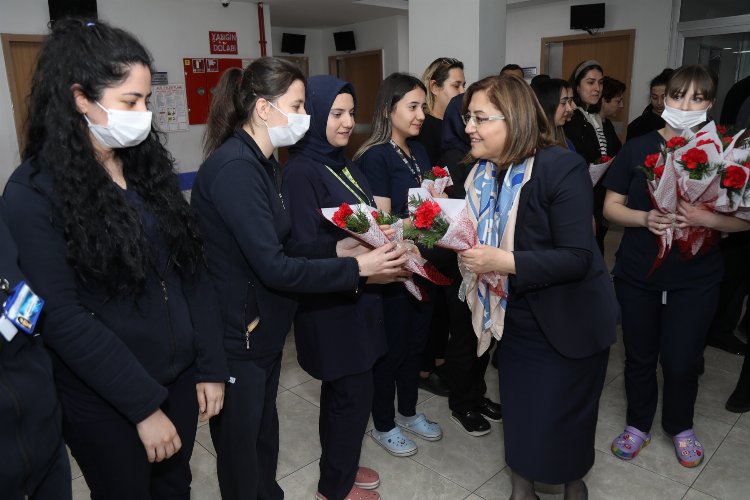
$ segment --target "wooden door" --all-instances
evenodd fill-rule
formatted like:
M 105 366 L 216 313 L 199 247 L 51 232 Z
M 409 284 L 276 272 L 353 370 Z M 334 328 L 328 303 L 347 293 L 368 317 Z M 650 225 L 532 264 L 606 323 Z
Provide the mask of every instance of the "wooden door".
M 549 45 L 562 43 L 562 78 L 567 79 L 579 63 L 589 59 L 600 61 L 606 75 L 621 81 L 626 84 L 626 91 L 623 97 L 623 107 L 610 119 L 622 138 L 624 137 L 628 121 L 628 113 L 630 100 L 632 67 L 635 33 L 634 29 L 600 33 L 595 35 L 578 35 L 542 38 L 541 48 L 542 52 L 541 63 L 542 73 L 546 73 L 548 68 L 547 49 Z
M 356 119 L 357 125 L 345 150 L 346 157 L 351 158 L 364 141 L 370 136 L 370 126 L 374 112 L 377 93 L 383 79 L 382 51 L 378 50 L 359 53 L 333 56 L 329 56 L 329 73 L 352 84 L 355 90 L 357 100 Z
M 41 45 L 44 39 L 43 35 L 0 34 L 2 45 L 11 99 L 19 151 L 22 152 L 24 147 L 24 133 L 28 112 L 28 96 L 30 95 L 32 78 Z
M 304 74 L 305 78 L 309 77 L 309 64 L 308 57 L 304 56 L 284 56 L 278 55 L 274 57 L 286 60 L 296 65 L 300 70 Z

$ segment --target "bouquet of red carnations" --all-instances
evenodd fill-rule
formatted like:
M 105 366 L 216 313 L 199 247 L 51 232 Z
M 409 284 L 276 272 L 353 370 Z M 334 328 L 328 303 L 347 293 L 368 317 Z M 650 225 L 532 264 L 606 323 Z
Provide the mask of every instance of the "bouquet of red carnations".
M 404 229 L 404 238 L 412 240 L 423 245 L 428 248 L 435 246 L 458 252 L 472 248 L 479 243 L 477 232 L 468 214 L 468 208 L 465 200 L 440 198 L 432 199 L 426 190 L 416 189 L 409 189 L 409 203 L 411 226 Z M 507 296 L 502 287 L 501 274 L 497 272 L 485 273 L 475 276 L 458 263 L 465 284 L 472 279 L 477 279 L 488 285 L 491 292 L 503 296 Z
M 444 193 L 446 188 L 452 186 L 453 182 L 447 167 L 434 166 L 431 170 L 423 174 L 423 180 L 421 184 L 421 188 L 428 189 L 428 186 L 432 185 L 435 193 L 440 194 Z
M 380 228 L 381 225 L 395 225 L 396 233 L 392 240 L 398 242 L 402 241 L 403 222 L 395 216 L 362 204 L 358 205 L 351 205 L 343 203 L 338 207 L 326 208 L 322 209 L 323 216 L 329 221 L 372 248 L 378 248 L 387 244 L 391 241 Z M 431 264 L 426 259 L 407 251 L 407 262 L 404 268 L 438 285 L 447 285 L 452 281 L 443 275 Z M 426 300 L 426 295 L 410 277 L 403 285 L 419 300 Z
M 596 185 L 600 180 L 606 172 L 614 159 L 615 158 L 607 155 L 602 155 L 596 162 L 589 165 L 589 173 L 592 181 L 592 185 Z
M 727 129 L 710 122 L 693 136 L 676 136 L 667 141 L 659 153 L 648 155 L 640 168 L 645 174 L 653 206 L 665 214 L 670 214 L 674 218 L 679 200 L 702 205 L 717 212 L 750 220 L 748 197 L 748 166 L 737 162 L 744 160 L 750 162 L 750 151 L 746 151 L 747 144 L 737 142 L 741 132 L 733 136 L 728 133 Z M 662 264 L 674 242 L 688 259 L 716 241 L 715 231 L 704 227 L 693 227 L 681 228 L 674 224 L 659 237 L 659 252 L 652 271 Z

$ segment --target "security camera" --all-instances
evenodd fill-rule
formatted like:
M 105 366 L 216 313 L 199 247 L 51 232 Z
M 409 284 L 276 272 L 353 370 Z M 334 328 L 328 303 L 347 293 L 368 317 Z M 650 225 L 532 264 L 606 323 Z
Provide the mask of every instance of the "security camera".
M 232 0 L 221 0 L 221 2 L 222 6 L 226 8 L 227 7 L 230 5 L 231 1 Z

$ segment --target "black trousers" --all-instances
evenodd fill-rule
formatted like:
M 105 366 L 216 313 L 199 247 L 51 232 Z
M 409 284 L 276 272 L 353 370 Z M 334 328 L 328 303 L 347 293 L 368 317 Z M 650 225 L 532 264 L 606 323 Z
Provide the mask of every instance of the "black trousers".
M 372 413 L 375 429 L 381 432 L 391 431 L 395 426 L 394 398 L 398 395 L 397 404 L 399 413 L 405 416 L 415 416 L 418 393 L 418 380 L 421 356 L 427 339 L 432 309 L 432 302 L 419 302 L 400 284 L 393 284 L 384 295 L 383 305 L 384 309 L 384 323 L 387 340 L 387 353 L 376 362 L 373 372 L 374 382 L 374 392 Z
M 471 312 L 467 304 L 458 298 L 458 291 L 460 287 L 460 282 L 455 282 L 446 288 L 447 306 L 451 335 L 448 342 L 446 358 L 446 376 L 449 388 L 449 408 L 456 412 L 465 412 L 474 409 L 484 395 L 487 388 L 484 378 L 486 369 L 489 362 L 491 346 L 482 356 L 478 357 L 477 352 L 478 339 L 473 329 L 471 318 Z
M 86 422 L 63 422 L 63 435 L 84 476 L 91 493 L 92 500 L 126 500 L 189 499 L 192 476 L 189 463 L 195 439 L 198 411 L 194 369 L 189 369 L 168 387 L 168 397 L 161 408 L 175 426 L 183 447 L 171 458 L 158 463 L 149 463 L 146 452 L 135 427 L 130 421 L 112 411 L 110 406 L 102 402 L 101 418 L 96 418 Z
M 628 405 L 627 414 L 627 424 L 649 433 L 655 415 L 658 397 L 657 362 L 661 363 L 664 382 L 663 393 L 662 428 L 672 436 L 693 427 L 694 406 L 698 388 L 698 364 L 705 342 L 706 335 L 718 300 L 719 286 L 697 286 L 667 292 L 665 297 L 661 291 L 643 289 L 615 278 L 615 289 L 621 308 L 623 336 L 626 354 L 625 369 L 625 382 Z
M 318 484 L 318 491 L 330 500 L 340 500 L 346 497 L 354 483 L 359 464 L 363 436 L 366 430 L 373 397 L 373 378 L 372 369 L 359 374 L 348 375 L 332 381 L 322 381 L 321 388 L 319 430 L 322 452 L 320 462 L 320 478 Z
M 433 302 L 433 310 L 427 343 L 423 352 L 420 370 L 426 372 L 434 372 L 436 369 L 435 359 L 445 359 L 450 330 L 446 290 L 446 286 L 434 287 Z
M 720 296 L 717 308 L 710 328 L 709 337 L 716 339 L 727 338 L 733 336 L 742 312 L 743 301 L 750 290 L 750 242 L 748 236 L 744 235 L 731 235 L 721 241 L 721 250 L 725 271 L 720 288 Z M 746 314 L 745 321 L 749 321 Z
M 235 382 L 227 385 L 222 412 L 209 421 L 212 440 L 217 453 L 217 472 L 222 500 L 271 499 L 284 499 L 284 492 L 275 480 L 279 450 L 279 425 L 276 404 L 282 354 L 279 354 L 252 360 L 229 360 L 230 375 L 235 378 Z

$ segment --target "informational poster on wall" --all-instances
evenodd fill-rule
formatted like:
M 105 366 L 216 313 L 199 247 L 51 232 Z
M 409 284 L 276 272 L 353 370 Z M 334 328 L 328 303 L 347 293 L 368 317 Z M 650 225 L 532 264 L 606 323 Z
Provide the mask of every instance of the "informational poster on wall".
M 167 132 L 186 131 L 188 128 L 188 115 L 185 86 L 184 84 L 154 85 L 152 89 L 153 96 L 152 101 L 157 125 L 160 130 Z

